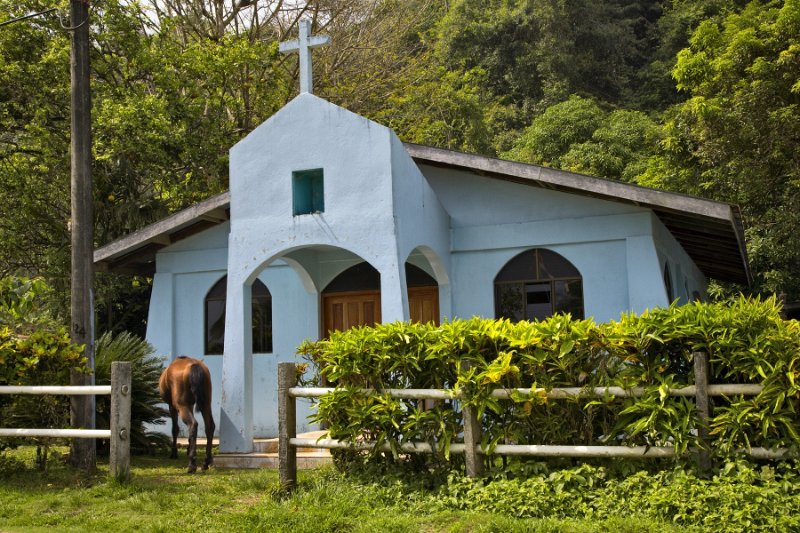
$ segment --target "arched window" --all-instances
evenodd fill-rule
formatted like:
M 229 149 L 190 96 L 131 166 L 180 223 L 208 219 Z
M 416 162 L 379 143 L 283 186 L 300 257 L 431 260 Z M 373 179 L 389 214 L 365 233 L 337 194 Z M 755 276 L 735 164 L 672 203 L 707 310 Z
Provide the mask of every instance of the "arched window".
M 225 309 L 227 289 L 227 277 L 223 277 L 212 288 L 208 293 L 205 300 L 205 355 L 221 355 L 224 351 L 225 317 Z M 259 279 L 252 284 L 252 353 L 271 353 L 273 349 L 272 342 L 272 319 L 271 296 L 269 290 Z
M 500 318 L 507 318 L 513 321 L 543 319 L 556 313 L 570 313 L 573 318 L 584 319 L 584 311 L 581 275 L 577 269 L 561 255 L 546 249 L 532 249 L 515 256 L 502 268 L 494 280 L 495 292 L 495 317 Z

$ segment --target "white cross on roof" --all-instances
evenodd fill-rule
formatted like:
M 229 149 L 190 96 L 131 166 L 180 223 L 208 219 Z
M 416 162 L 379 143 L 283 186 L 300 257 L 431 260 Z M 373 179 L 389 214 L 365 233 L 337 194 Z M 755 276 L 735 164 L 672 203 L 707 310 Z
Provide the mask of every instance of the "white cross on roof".
M 330 42 L 330 37 L 326 35 L 311 36 L 310 23 L 308 20 L 301 20 L 299 24 L 299 39 L 283 42 L 279 44 L 279 51 L 282 53 L 289 53 L 295 51 L 299 51 L 300 75 L 300 93 L 312 93 L 312 66 L 310 48 L 321 46 Z

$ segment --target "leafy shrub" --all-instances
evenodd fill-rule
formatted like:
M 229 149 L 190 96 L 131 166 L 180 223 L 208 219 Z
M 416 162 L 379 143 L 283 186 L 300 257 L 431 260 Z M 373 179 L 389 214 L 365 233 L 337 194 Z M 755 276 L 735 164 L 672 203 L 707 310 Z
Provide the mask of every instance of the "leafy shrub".
M 71 344 L 67 330 L 59 325 L 50 311 L 52 291 L 41 278 L 8 277 L 0 279 L 0 385 L 65 385 L 70 383 L 70 370 L 89 372 L 82 347 Z M 163 423 L 161 419 L 166 413 L 159 406 L 158 381 L 162 367 L 162 360 L 154 356 L 152 346 L 126 332 L 114 337 L 106 333 L 97 341 L 95 349 L 95 384 L 110 384 L 111 361 L 130 361 L 132 365 L 132 410 L 131 443 L 134 450 L 151 450 L 155 447 L 167 445 L 167 439 L 162 434 L 147 431 L 147 425 Z M 37 395 L 33 396 L 0 396 L 0 413 L 5 427 L 43 427 L 60 428 L 69 426 L 69 397 L 58 395 Z M 96 400 L 97 410 L 96 425 L 100 428 L 109 426 L 110 396 L 98 396 Z M 46 465 L 47 439 L 37 439 L 44 446 Z
M 133 451 L 152 453 L 157 448 L 168 447 L 170 443 L 166 435 L 148 430 L 148 425 L 164 423 L 162 418 L 168 414 L 161 406 L 162 402 L 159 393 L 158 384 L 163 365 L 162 359 L 156 355 L 153 347 L 146 341 L 127 332 L 114 336 L 107 332 L 97 340 L 95 347 L 95 382 L 99 385 L 108 385 L 111 381 L 111 363 L 115 361 L 132 362 L 131 387 L 132 391 L 130 440 Z M 97 401 L 97 416 L 96 423 L 98 428 L 109 428 L 110 396 L 98 396 Z M 107 449 L 104 442 L 103 451 Z
M 0 278 L 0 385 L 45 385 L 70 384 L 70 370 L 88 371 L 82 348 L 71 343 L 66 329 L 59 324 L 51 311 L 54 293 L 42 278 L 11 277 Z M 0 417 L 5 427 L 66 427 L 69 422 L 69 398 L 65 396 L 4 396 L 0 397 Z M 46 467 L 49 440 L 45 439 L 36 439 L 40 467 Z M 0 448 L 15 444 L 15 440 L 2 440 Z
M 698 527 L 705 531 L 796 531 L 800 526 L 800 487 L 796 464 L 783 464 L 776 468 L 737 461 L 727 463 L 710 479 L 704 479 L 683 468 L 653 472 L 639 471 L 632 475 L 618 475 L 614 470 L 585 464 L 572 468 L 546 471 L 523 478 L 507 479 L 474 479 L 453 475 L 437 491 L 436 500 L 444 508 L 491 512 L 530 518 L 581 518 L 602 521 L 618 516 L 639 516 L 684 527 Z
M 36 331 L 28 336 L 21 336 L 14 333 L 4 325 L 0 330 L 0 385 L 69 385 L 71 370 L 88 372 L 82 347 L 72 344 L 68 334 L 64 328 L 53 331 Z M 20 395 L 8 396 L 2 395 L 0 399 L 0 418 L 5 427 L 40 428 L 61 428 L 69 426 L 69 397 L 60 395 Z M 40 464 L 44 467 L 47 461 L 48 439 L 35 439 L 43 453 Z M 13 444 L 14 441 L 5 441 L 5 445 Z
M 560 315 L 536 322 L 480 319 L 454 320 L 438 326 L 431 324 L 391 323 L 333 333 L 329 339 L 304 343 L 298 350 L 313 362 L 321 379 L 337 385 L 335 391 L 319 400 L 315 421 L 326 423 L 333 438 L 390 443 L 396 460 L 401 441 L 421 440 L 432 443 L 440 454 L 435 460 L 447 459 L 450 446 L 461 433 L 461 407 L 474 405 L 483 424 L 484 447 L 490 449 L 497 443 L 594 445 L 607 443 L 654 446 L 673 446 L 679 453 L 697 444 L 698 422 L 692 399 L 669 396 L 668 390 L 693 384 L 692 357 L 697 351 L 709 353 L 713 382 L 760 383 L 764 391 L 757 396 L 718 399 L 710 424 L 718 454 L 728 455 L 743 447 L 799 446 L 797 406 L 800 399 L 800 322 L 782 320 L 776 299 L 761 300 L 742 297 L 727 303 L 696 303 L 649 311 L 639 315 L 625 314 L 617 321 L 601 324 Z M 512 395 L 512 402 L 490 397 L 495 388 L 550 389 L 563 386 L 645 388 L 643 397 L 594 397 L 566 400 L 548 400 L 542 394 Z M 462 393 L 461 400 L 438 401 L 433 404 L 392 398 L 384 394 L 365 395 L 357 389 L 365 387 L 381 390 L 393 388 L 449 388 Z

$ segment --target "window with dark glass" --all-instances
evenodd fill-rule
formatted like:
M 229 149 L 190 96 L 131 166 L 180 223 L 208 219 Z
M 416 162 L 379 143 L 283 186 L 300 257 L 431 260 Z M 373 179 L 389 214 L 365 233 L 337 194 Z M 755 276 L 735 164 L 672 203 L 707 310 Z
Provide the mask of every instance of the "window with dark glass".
M 582 279 L 578 270 L 562 256 L 552 251 L 544 249 L 532 249 L 515 256 L 500 271 L 494 280 L 495 292 L 495 317 L 500 318 L 507 318 L 513 321 L 542 319 L 557 313 L 570 313 L 573 318 L 584 318 Z
M 224 351 L 225 317 L 225 308 L 227 288 L 227 277 L 224 277 L 214 285 L 207 295 L 205 301 L 205 354 L 210 355 L 221 355 Z M 266 286 L 261 281 L 257 280 L 252 285 L 252 353 L 271 353 L 273 349 L 272 342 L 272 318 L 271 295 Z
M 324 188 L 323 169 L 311 169 L 313 170 L 296 171 L 292 173 L 293 211 L 293 216 L 324 212 Z

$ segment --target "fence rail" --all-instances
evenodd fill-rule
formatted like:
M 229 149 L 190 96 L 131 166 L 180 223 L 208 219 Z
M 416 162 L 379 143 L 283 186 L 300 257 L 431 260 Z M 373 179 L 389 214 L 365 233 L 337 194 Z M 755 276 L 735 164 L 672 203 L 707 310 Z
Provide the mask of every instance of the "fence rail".
M 0 386 L 0 394 L 31 395 L 68 395 L 72 396 L 87 395 L 110 395 L 112 390 L 110 385 L 95 385 L 91 386 Z
M 315 448 L 369 450 L 375 449 L 375 442 L 351 442 L 328 439 L 296 438 L 296 398 L 318 398 L 335 390 L 331 388 L 296 387 L 295 363 L 280 363 L 278 371 L 279 437 L 279 471 L 282 487 L 291 491 L 296 485 L 296 449 L 300 447 Z M 654 446 L 632 446 L 531 445 L 499 444 L 492 449 L 491 454 L 510 456 L 575 457 L 669 458 L 677 455 L 674 447 Z M 708 422 L 710 415 L 709 397 L 731 395 L 757 396 L 764 388 L 759 384 L 708 384 L 708 356 L 704 353 L 694 353 L 695 385 L 667 390 L 671 396 L 694 397 L 700 422 Z M 537 395 L 556 400 L 587 397 L 642 397 L 647 391 L 643 388 L 601 387 L 591 388 L 566 387 L 550 389 L 498 389 L 492 392 L 492 398 L 510 399 L 515 395 Z M 480 447 L 481 427 L 473 409 L 465 405 L 462 410 L 464 443 L 452 443 L 449 448 L 451 454 L 465 454 L 466 474 L 473 477 L 482 474 L 483 462 L 481 457 L 490 454 Z M 366 394 L 380 394 L 402 399 L 425 400 L 446 400 L 463 398 L 462 394 L 452 390 L 432 389 L 361 389 Z M 783 459 L 791 456 L 788 449 L 751 448 L 739 451 L 760 459 Z M 424 442 L 407 442 L 399 444 L 399 451 L 405 453 L 434 453 L 432 446 Z M 709 470 L 712 464 L 708 445 L 690 451 L 697 454 L 701 469 Z M 705 423 L 698 428 L 698 437 L 703 444 L 710 442 Z M 382 443 L 377 450 L 391 452 L 389 443 Z
M 564 387 L 549 389 L 540 388 L 534 389 L 523 388 L 511 389 L 497 389 L 491 392 L 491 397 L 499 399 L 512 399 L 513 394 L 536 395 L 550 399 L 564 399 L 584 397 L 601 397 L 605 396 L 626 397 L 642 397 L 647 389 L 640 387 L 627 388 L 617 387 L 598 387 L 592 388 Z M 419 399 L 446 400 L 463 398 L 463 394 L 451 390 L 439 389 L 388 389 L 380 390 L 365 388 L 360 391 L 366 394 L 388 395 L 394 398 L 405 399 Z M 721 384 L 708 386 L 708 396 L 723 396 L 735 394 L 748 395 L 758 395 L 763 389 L 762 385 L 752 384 Z M 337 389 L 334 388 L 306 387 L 292 387 L 287 391 L 291 397 L 318 398 Z M 694 397 L 697 393 L 697 387 L 693 385 L 679 388 L 669 389 L 670 396 Z
M 0 386 L 0 394 L 9 395 L 111 395 L 110 430 L 86 429 L 20 428 L 0 428 L 0 437 L 42 437 L 61 438 L 110 439 L 110 452 L 109 465 L 110 473 L 118 479 L 125 480 L 129 479 L 130 465 L 131 384 L 131 362 L 113 362 L 111 366 L 111 385 L 99 386 Z

